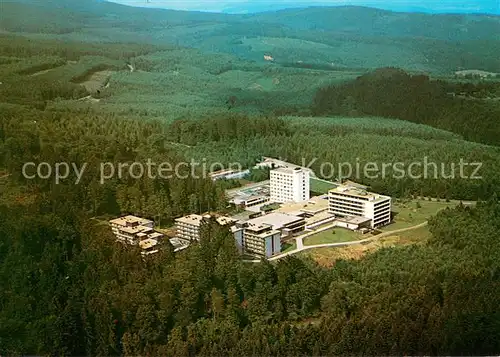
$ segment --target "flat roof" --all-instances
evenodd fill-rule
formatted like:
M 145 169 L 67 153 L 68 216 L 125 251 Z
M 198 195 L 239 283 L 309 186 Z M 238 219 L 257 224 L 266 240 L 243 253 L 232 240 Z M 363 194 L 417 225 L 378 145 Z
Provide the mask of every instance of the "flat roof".
M 248 188 L 243 187 L 236 191 L 232 190 L 230 191 L 226 191 L 226 194 L 230 201 L 235 204 L 245 204 L 248 202 L 259 200 L 266 200 L 270 199 L 270 189 L 269 184 Z
M 195 214 L 191 214 L 180 218 L 178 218 L 174 221 L 178 222 L 192 225 L 199 226 L 201 223 L 203 219 L 203 216 Z
M 391 197 L 367 191 L 364 189 L 356 187 L 349 185 L 341 185 L 338 187 L 330 190 L 329 193 L 342 194 L 360 198 L 365 198 L 370 201 L 375 201 L 384 200 Z
M 210 173 L 209 174 L 210 177 L 222 176 L 234 174 L 240 174 L 247 173 L 249 172 L 248 168 L 247 170 L 226 169 L 224 169 L 222 170 L 214 171 Z
M 269 230 L 271 231 L 266 231 L 256 235 L 257 236 L 260 238 L 264 238 L 269 236 L 272 235 L 280 234 L 281 236 L 281 232 L 277 230 Z
M 131 215 L 126 215 L 128 216 L 125 216 L 110 220 L 109 223 L 114 224 L 125 226 L 129 223 L 138 223 L 139 225 L 143 225 L 151 223 L 153 223 L 153 221 L 143 218 Z
M 157 240 L 153 239 L 147 239 L 139 242 L 139 245 L 141 249 L 148 249 L 153 247 L 157 245 L 158 244 Z
M 247 211 L 243 211 L 243 212 L 233 215 L 230 217 L 238 221 L 245 221 L 249 220 L 251 215 L 255 214 L 255 212 Z
M 246 223 L 256 226 L 263 225 L 267 225 L 272 227 L 272 229 L 280 229 L 285 226 L 292 223 L 293 223 L 305 220 L 303 217 L 299 217 L 288 214 L 277 212 L 271 212 L 273 213 L 266 214 L 262 216 L 251 219 Z
M 241 194 L 243 194 L 249 191 L 269 190 L 270 184 L 270 180 L 264 180 L 266 181 L 256 182 L 258 183 L 253 183 L 240 187 L 226 190 L 226 195 L 231 196 L 235 196 Z
M 348 217 L 342 217 L 344 218 L 339 217 L 337 220 L 342 222 L 354 224 L 361 224 L 366 222 L 371 221 L 371 219 L 367 217 L 361 216 L 350 216 Z
M 173 246 L 174 248 L 178 248 L 189 245 L 189 241 L 177 238 L 172 238 L 168 240 Z
M 164 234 L 156 231 L 148 235 L 148 239 L 149 238 L 153 239 L 160 238 L 164 237 Z
M 273 163 L 276 167 L 281 168 L 289 168 L 291 169 L 300 168 L 306 171 L 310 172 L 311 176 L 315 176 L 313 170 L 307 167 L 305 167 L 274 158 L 268 157 L 263 157 L 263 161 L 260 162 L 256 164 L 256 167 L 266 166 L 270 167 Z
M 212 217 L 211 216 L 207 214 L 208 215 L 202 215 L 192 214 L 176 219 L 176 222 L 179 222 L 192 225 L 199 226 L 204 219 L 208 219 Z M 216 218 L 216 221 L 221 225 L 226 225 L 235 223 L 239 220 L 238 219 L 226 216 L 221 216 Z
M 307 171 L 305 170 L 304 170 L 300 167 L 294 167 L 296 168 L 288 167 L 280 167 L 270 171 L 271 173 L 276 172 L 288 174 L 292 174 L 298 172 Z
M 334 215 L 326 211 L 323 211 L 311 217 L 305 218 L 306 224 L 310 225 L 334 217 Z
M 121 227 L 120 226 L 119 231 L 124 232 L 131 234 L 141 233 L 145 233 L 153 231 L 153 228 L 148 227 L 140 225 L 137 226 L 131 227 L 125 227 L 127 226 Z
M 328 209 L 329 203 L 328 199 L 328 195 L 321 195 L 312 197 L 307 201 L 296 203 L 292 202 L 280 204 L 282 206 L 274 211 L 279 212 L 295 215 L 296 212 L 301 212 L 313 214 L 317 214 L 323 211 Z
M 237 222 L 235 221 L 239 221 L 237 219 L 225 216 L 221 216 L 216 219 L 219 224 L 224 226 L 225 225 L 231 224 Z
M 245 228 L 246 231 L 251 231 L 256 236 L 261 238 L 276 234 L 280 234 L 281 235 L 280 231 L 276 229 L 273 229 L 271 225 L 265 223 L 261 223 L 253 224 L 249 223 Z
M 209 174 L 219 174 L 224 173 L 233 172 L 236 170 L 232 169 L 220 169 L 222 170 L 213 171 Z
M 258 232 L 263 230 L 267 230 L 271 229 L 272 231 L 272 226 L 268 224 L 262 223 L 249 223 L 247 222 L 245 229 L 256 232 Z
M 350 180 L 345 180 L 347 181 L 344 181 L 343 185 L 354 187 L 366 190 L 367 188 L 368 190 L 368 186 L 360 184 Z

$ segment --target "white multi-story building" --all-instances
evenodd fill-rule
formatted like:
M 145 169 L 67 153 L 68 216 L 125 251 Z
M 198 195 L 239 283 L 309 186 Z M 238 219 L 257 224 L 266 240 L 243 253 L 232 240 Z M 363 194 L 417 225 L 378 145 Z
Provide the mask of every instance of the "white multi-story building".
M 120 242 L 132 245 L 139 245 L 143 250 L 143 255 L 151 254 L 157 252 L 158 250 L 152 248 L 157 246 L 159 240 L 163 238 L 164 234 L 154 230 L 154 222 L 150 220 L 130 215 L 110 220 L 112 231 Z
M 281 252 L 281 241 L 292 236 L 297 233 L 303 231 L 305 227 L 305 218 L 283 213 L 271 213 L 245 221 L 241 221 L 234 218 L 223 216 L 217 217 L 216 221 L 219 225 L 229 227 L 239 251 L 257 255 L 269 257 L 277 254 Z M 200 239 L 202 224 L 210 219 L 209 215 L 204 216 L 200 215 L 192 214 L 176 220 L 177 234 L 176 239 L 192 241 L 199 241 Z
M 288 238 L 299 232 L 303 231 L 305 227 L 305 218 L 283 213 L 271 213 L 243 222 L 244 221 L 237 222 L 233 229 L 238 245 L 241 245 L 243 251 L 247 253 L 261 256 L 270 257 L 281 252 L 281 244 L 283 240 Z M 241 235 L 236 235 L 237 229 L 241 229 Z
M 134 245 L 138 244 L 141 239 L 147 239 L 147 236 L 151 234 L 156 233 L 154 230 L 154 222 L 150 220 L 130 215 L 110 220 L 110 224 L 113 232 L 119 241 L 130 244 Z
M 280 203 L 291 202 L 301 202 L 308 201 L 310 197 L 310 173 L 309 171 L 299 167 L 293 168 L 288 168 L 282 167 L 270 171 L 270 193 L 271 201 Z
M 201 225 L 206 217 L 200 215 L 194 214 L 190 215 L 186 216 L 176 219 L 176 229 L 177 233 L 176 238 L 183 239 L 189 241 L 194 241 L 192 240 L 200 241 L 200 231 Z
M 242 247 L 244 251 L 250 254 L 255 254 L 261 256 L 271 257 L 271 256 L 281 252 L 281 233 L 279 230 L 273 229 L 272 225 L 263 223 L 255 224 L 245 222 L 241 228 L 243 228 L 242 233 Z
M 369 192 L 362 188 L 349 185 L 342 185 L 329 191 L 329 212 L 337 217 L 364 217 L 370 220 L 370 227 L 374 228 L 386 225 L 391 222 L 391 197 Z
M 309 172 L 310 176 L 311 177 L 315 177 L 314 171 L 310 168 L 301 166 L 281 160 L 275 158 L 267 157 L 263 157 L 261 162 L 258 163 L 253 167 L 258 169 L 267 168 L 271 169 L 282 168 L 287 168 L 291 169 L 300 168 Z
M 201 233 L 201 227 L 203 223 L 208 221 L 212 217 L 209 215 L 202 215 L 193 214 L 176 219 L 176 228 L 177 232 L 176 237 L 184 240 L 191 241 L 195 240 L 199 242 Z M 224 216 L 216 217 L 216 222 L 222 226 L 231 226 L 238 220 L 228 217 Z

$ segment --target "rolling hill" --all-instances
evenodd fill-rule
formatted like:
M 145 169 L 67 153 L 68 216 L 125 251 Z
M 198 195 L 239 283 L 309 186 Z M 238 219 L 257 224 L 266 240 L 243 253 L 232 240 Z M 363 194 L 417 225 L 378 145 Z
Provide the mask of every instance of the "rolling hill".
M 171 44 L 197 48 L 206 51 L 232 54 L 248 60 L 263 61 L 263 54 L 271 53 L 277 64 L 303 63 L 344 68 L 374 68 L 384 66 L 396 66 L 411 70 L 448 74 L 456 70 L 474 68 L 500 73 L 500 60 L 497 55 L 500 50 L 500 16 L 481 15 L 444 15 L 413 13 L 399 13 L 363 7 L 315 7 L 304 9 L 293 9 L 247 15 L 236 15 L 141 8 L 134 8 L 98 0 L 87 0 L 76 3 L 65 0 L 53 0 L 42 3 L 33 0 L 11 1 L 1 3 L 0 31 L 21 33 L 27 36 L 93 42 L 133 42 L 157 44 Z

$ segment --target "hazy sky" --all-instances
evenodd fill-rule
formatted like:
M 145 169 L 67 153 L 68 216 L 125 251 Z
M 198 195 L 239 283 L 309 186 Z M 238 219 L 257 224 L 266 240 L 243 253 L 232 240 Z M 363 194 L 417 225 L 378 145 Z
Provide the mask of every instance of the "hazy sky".
M 404 11 L 417 9 L 428 12 L 458 12 L 462 13 L 467 12 L 475 13 L 479 12 L 500 14 L 500 0 L 388 0 L 314 0 L 314 5 L 356 5 L 367 6 Z M 311 1 L 303 0 L 277 0 L 273 1 L 265 0 L 148 0 L 110 0 L 110 1 L 133 6 L 160 7 L 172 9 L 208 11 L 220 12 L 233 10 L 239 12 L 247 10 L 251 12 L 258 10 L 266 10 L 271 8 L 304 7 L 313 3 Z

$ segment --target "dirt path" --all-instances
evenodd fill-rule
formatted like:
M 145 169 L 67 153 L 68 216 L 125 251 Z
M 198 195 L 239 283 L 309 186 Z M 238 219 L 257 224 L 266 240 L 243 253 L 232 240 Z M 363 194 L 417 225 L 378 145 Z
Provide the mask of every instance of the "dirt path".
M 272 257 L 267 260 L 272 261 L 281 259 L 287 256 L 296 254 L 310 249 L 330 247 L 343 247 L 351 245 L 361 244 L 369 242 L 400 233 L 417 229 L 424 227 L 428 224 L 427 220 L 426 222 L 410 227 L 395 230 L 382 233 L 365 239 L 354 241 L 339 242 L 335 243 L 329 243 L 314 245 L 305 246 L 301 243 L 297 242 L 297 248 L 291 251 L 278 255 Z M 254 259 L 256 260 L 244 260 L 244 262 L 252 262 L 257 263 L 262 260 Z M 307 235 L 295 238 L 301 242 L 303 238 L 307 237 Z M 322 230 L 331 228 L 330 226 Z M 318 233 L 317 230 L 314 234 Z

